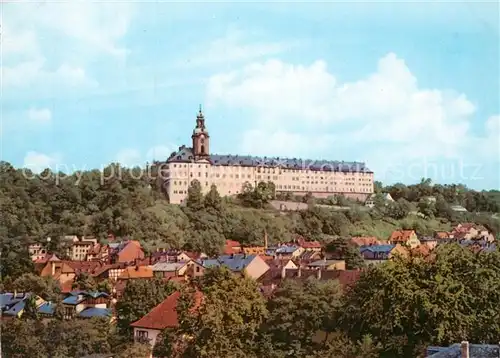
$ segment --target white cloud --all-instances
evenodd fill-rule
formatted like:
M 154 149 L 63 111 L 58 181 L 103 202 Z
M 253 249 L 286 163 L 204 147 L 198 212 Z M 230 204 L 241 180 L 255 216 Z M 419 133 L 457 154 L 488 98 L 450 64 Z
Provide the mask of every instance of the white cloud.
M 87 75 L 86 66 L 96 60 L 97 56 L 106 55 L 122 57 L 128 51 L 119 42 L 126 32 L 133 12 L 133 3 L 99 3 L 87 1 L 82 2 L 62 1 L 63 2 L 23 3 L 13 4 L 5 9 L 2 39 L 4 43 L 3 51 L 4 69 L 4 87 L 31 88 L 34 84 L 43 85 L 46 92 L 48 86 L 52 91 L 57 90 L 62 86 L 71 88 L 78 87 L 94 87 L 98 84 Z
M 224 36 L 216 39 L 206 44 L 193 46 L 191 53 L 186 56 L 179 65 L 186 66 L 202 66 L 221 65 L 250 60 L 278 54 L 297 46 L 297 42 L 280 42 L 258 41 L 253 34 L 244 32 L 234 27 L 230 27 Z
M 208 80 L 207 97 L 211 104 L 239 108 L 250 108 L 254 127 L 243 135 L 242 149 L 257 154 L 307 156 L 324 154 L 331 159 L 366 160 L 368 165 L 382 176 L 393 166 L 414 160 L 460 159 L 479 152 L 466 145 L 472 143 L 470 126 L 476 107 L 465 95 L 443 90 L 419 88 L 417 80 L 403 60 L 390 53 L 379 60 L 377 70 L 369 76 L 354 82 L 338 83 L 334 75 L 328 72 L 325 61 L 317 61 L 309 65 L 295 65 L 276 60 L 250 64 L 237 71 L 215 74 Z M 493 118 L 488 121 L 488 127 L 495 127 L 498 119 Z M 483 136 L 480 140 L 490 140 Z
M 28 110 L 28 119 L 33 122 L 37 123 L 46 124 L 51 122 L 52 118 L 52 113 L 50 109 L 44 108 L 32 108 Z
M 24 160 L 23 167 L 29 169 L 35 173 L 39 173 L 48 168 L 54 171 L 58 171 L 58 165 L 60 165 L 61 157 L 59 154 L 47 154 L 41 153 L 34 151 L 30 151 L 25 155 Z

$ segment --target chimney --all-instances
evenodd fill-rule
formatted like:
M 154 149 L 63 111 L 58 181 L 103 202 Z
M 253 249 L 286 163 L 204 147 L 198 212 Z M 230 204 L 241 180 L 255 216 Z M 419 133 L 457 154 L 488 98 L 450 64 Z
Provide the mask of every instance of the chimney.
M 469 343 L 467 341 L 463 341 L 461 344 L 460 351 L 461 349 L 461 353 L 460 357 L 463 358 L 469 358 Z
M 301 269 L 301 267 L 299 266 L 297 273 L 297 277 L 300 278 L 301 276 L 301 272 L 302 274 Z
M 53 260 L 51 263 L 51 275 L 54 276 L 55 274 L 56 266 L 55 268 L 55 263 Z
M 317 271 L 317 279 L 320 280 L 321 280 L 322 271 L 321 268 Z
M 281 270 L 281 278 L 284 279 L 286 278 L 286 268 L 284 265 Z
M 264 247 L 267 251 L 268 245 L 268 237 L 267 230 L 265 230 L 264 237 Z

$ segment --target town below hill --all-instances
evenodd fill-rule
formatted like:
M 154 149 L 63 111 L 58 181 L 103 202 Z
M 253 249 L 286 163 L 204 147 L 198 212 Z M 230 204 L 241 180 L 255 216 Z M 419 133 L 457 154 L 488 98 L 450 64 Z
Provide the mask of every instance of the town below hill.
M 169 204 L 161 185 L 154 177 L 142 178 L 127 170 L 114 178 L 115 168 L 85 172 L 62 178 L 47 172 L 32 176 L 3 162 L 0 168 L 0 197 L 3 219 L 1 224 L 2 348 L 6 357 L 82 357 L 96 353 L 106 357 L 262 357 L 266 358 L 303 357 L 450 357 L 456 351 L 498 355 L 500 336 L 500 252 L 498 245 L 500 229 L 498 191 L 477 192 L 460 185 L 433 185 L 428 179 L 411 186 L 400 184 L 385 187 L 376 182 L 376 193 L 365 202 L 355 202 L 339 196 L 319 200 L 307 193 L 299 198 L 276 192 L 269 182 L 247 187 L 238 196 L 221 198 L 215 186 L 204 196 L 199 183 L 194 180 L 184 206 Z

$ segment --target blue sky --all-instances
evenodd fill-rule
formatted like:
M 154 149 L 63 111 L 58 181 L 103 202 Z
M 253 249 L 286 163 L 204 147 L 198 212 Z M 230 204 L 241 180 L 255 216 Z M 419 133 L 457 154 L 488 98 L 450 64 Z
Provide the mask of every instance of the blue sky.
M 99 168 L 114 160 L 133 165 L 164 158 L 179 145 L 189 143 L 198 105 L 202 103 L 211 137 L 211 152 L 364 161 L 375 173 L 376 178 L 388 184 L 399 181 L 413 183 L 427 176 L 440 183 L 461 182 L 478 189 L 500 187 L 499 4 L 494 2 L 399 2 L 253 3 L 81 2 L 65 3 L 9 3 L 3 5 L 4 41 L 2 51 L 2 158 L 18 166 L 69 170 Z

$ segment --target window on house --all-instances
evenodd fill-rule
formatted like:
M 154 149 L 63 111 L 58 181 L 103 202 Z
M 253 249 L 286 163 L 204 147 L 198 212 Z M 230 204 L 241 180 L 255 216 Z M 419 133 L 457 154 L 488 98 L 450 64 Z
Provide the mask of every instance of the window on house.
M 137 330 L 136 333 L 136 337 L 142 339 L 147 339 L 148 337 L 148 332 L 143 330 Z

